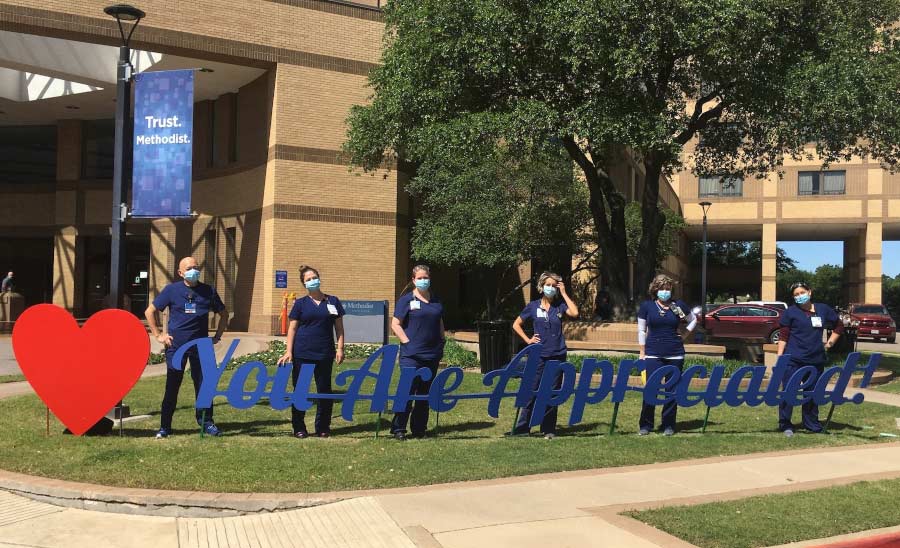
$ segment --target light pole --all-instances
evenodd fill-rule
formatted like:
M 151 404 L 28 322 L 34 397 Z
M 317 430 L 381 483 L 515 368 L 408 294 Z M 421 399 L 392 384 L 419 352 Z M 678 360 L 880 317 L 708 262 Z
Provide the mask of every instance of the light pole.
M 708 211 L 712 203 L 705 201 L 699 203 L 703 211 L 703 222 L 702 229 L 703 247 L 701 273 L 701 296 L 702 300 L 701 311 L 701 324 L 705 331 L 705 321 L 707 309 L 707 229 L 708 225 L 707 218 Z
M 131 83 L 133 68 L 130 61 L 130 39 L 141 19 L 145 16 L 144 12 L 132 6 L 124 4 L 117 4 L 105 8 L 104 13 L 115 18 L 122 38 L 122 44 L 119 48 L 119 56 L 117 72 L 117 87 L 115 121 L 114 158 L 112 201 L 110 275 L 108 308 L 123 309 L 123 302 L 125 221 L 127 209 L 124 199 L 126 175 L 130 180 L 130 165 L 132 132 L 131 107 Z M 123 435 L 124 418 L 131 413 L 121 400 L 116 407 L 116 417 L 119 421 L 119 432 Z M 127 34 L 122 22 L 133 22 Z
M 112 199 L 111 245 L 110 266 L 109 308 L 123 308 L 124 252 L 125 233 L 124 229 L 127 207 L 124 201 L 126 177 L 131 177 L 127 172 L 130 157 L 132 133 L 131 108 L 131 84 L 133 68 L 130 61 L 130 39 L 140 21 L 146 15 L 143 11 L 126 4 L 116 4 L 103 9 L 106 14 L 115 18 L 122 38 L 122 44 L 119 48 L 115 121 L 114 161 Z M 133 22 L 127 34 L 122 22 Z

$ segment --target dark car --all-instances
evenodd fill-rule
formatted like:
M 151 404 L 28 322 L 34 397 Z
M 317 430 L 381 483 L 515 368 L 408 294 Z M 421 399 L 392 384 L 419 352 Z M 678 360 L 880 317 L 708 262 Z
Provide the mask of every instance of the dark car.
M 871 338 L 875 340 L 885 339 L 890 343 L 896 343 L 896 324 L 887 310 L 883 305 L 877 304 L 864 304 L 856 303 L 850 305 L 849 315 L 851 324 L 857 327 L 857 338 Z
M 760 339 L 773 343 L 777 343 L 779 339 L 779 321 L 783 310 L 768 306 L 742 303 L 720 306 L 708 312 L 705 321 L 705 328 L 709 337 L 720 338 L 749 339 Z

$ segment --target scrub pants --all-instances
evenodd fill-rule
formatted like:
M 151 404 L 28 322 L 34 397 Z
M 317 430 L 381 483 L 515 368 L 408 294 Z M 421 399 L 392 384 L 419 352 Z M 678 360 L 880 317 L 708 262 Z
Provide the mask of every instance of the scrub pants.
M 811 401 L 802 404 L 802 421 L 803 427 L 812 432 L 817 433 L 821 432 L 823 428 L 819 421 L 818 414 L 818 405 Z M 779 430 L 783 431 L 789 429 L 793 430 L 792 417 L 794 407 L 782 401 L 779 405 Z M 789 379 L 803 364 L 791 361 L 787 367 L 785 375 L 783 379 L 781 388 L 784 389 Z M 808 364 L 815 365 L 817 370 L 812 381 L 815 382 L 823 372 L 824 368 L 824 364 Z
M 534 409 L 536 397 L 532 396 L 526 405 L 520 412 L 519 417 L 513 432 L 515 434 L 525 434 L 531 431 L 529 425 Z M 558 406 L 551 406 L 546 408 L 545 412 L 540 425 L 540 432 L 544 434 L 556 434 Z M 537 368 L 535 376 L 531 381 L 531 389 L 533 393 L 538 389 L 542 378 L 545 366 L 548 361 L 556 361 L 565 362 L 568 354 L 564 354 L 541 358 L 541 363 Z M 562 378 L 562 371 L 557 371 L 553 386 L 555 390 L 561 388 Z M 522 379 L 522 383 L 526 382 L 526 379 Z
M 646 370 L 647 378 L 660 367 L 666 365 L 673 365 L 678 367 L 679 371 L 683 371 L 684 359 L 660 358 L 649 358 L 644 361 Z M 675 428 L 677 413 L 677 404 L 674 399 L 663 405 L 662 414 L 662 429 Z M 639 421 L 639 429 L 653 430 L 656 406 L 643 403 Z
M 427 400 L 408 401 L 405 411 L 395 413 L 392 420 L 391 433 L 406 433 L 407 423 L 410 423 L 411 433 L 416 436 L 423 435 L 427 429 L 429 414 L 429 405 Z M 417 376 L 413 381 L 410 388 L 410 395 L 428 395 L 433 378 L 437 371 L 440 359 L 427 360 L 409 357 L 400 357 L 399 367 L 430 368 L 432 375 L 432 380 L 426 381 Z
M 197 347 L 192 348 L 185 353 L 180 369 L 173 369 L 171 361 L 177 349 L 170 347 L 165 351 L 167 364 L 165 392 L 161 408 L 161 429 L 171 430 L 173 417 L 177 404 L 178 395 L 184 376 L 185 365 L 190 362 L 190 372 L 194 387 L 195 399 L 203 382 L 203 374 Z M 196 420 L 198 425 L 202 425 L 205 416 L 205 424 L 213 423 L 213 408 L 195 409 Z
M 328 394 L 332 393 L 331 381 L 334 357 L 323 360 L 316 360 L 297 358 L 293 359 L 292 380 L 295 391 L 302 363 L 314 364 L 314 377 L 317 394 Z M 315 426 L 315 433 L 330 433 L 330 426 L 334 400 L 330 399 L 318 399 L 316 403 Z M 292 425 L 294 433 L 307 432 L 305 421 L 305 411 L 301 411 L 291 406 Z

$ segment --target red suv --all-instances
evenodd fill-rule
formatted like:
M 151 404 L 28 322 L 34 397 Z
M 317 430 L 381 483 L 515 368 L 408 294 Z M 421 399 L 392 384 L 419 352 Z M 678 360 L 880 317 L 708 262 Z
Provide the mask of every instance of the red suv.
M 779 321 L 784 310 L 762 305 L 738 303 L 720 306 L 708 312 L 705 321 L 705 328 L 708 336 L 718 338 L 757 339 L 763 339 L 772 343 L 777 343 L 779 339 Z
M 884 306 L 879 304 L 857 304 L 851 304 L 849 312 L 851 324 L 858 327 L 857 336 L 862 337 L 871 338 L 877 340 L 884 338 L 890 343 L 896 343 L 896 325 L 892 318 Z

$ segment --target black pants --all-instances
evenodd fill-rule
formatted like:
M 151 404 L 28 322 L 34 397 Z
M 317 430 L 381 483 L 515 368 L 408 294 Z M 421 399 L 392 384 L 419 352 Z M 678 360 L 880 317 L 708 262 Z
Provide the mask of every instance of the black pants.
M 535 398 L 533 395 L 526 405 L 520 412 L 514 431 L 517 434 L 524 434 L 530 432 L 530 428 L 529 424 L 531 420 L 535 404 Z M 555 434 L 557 424 L 558 406 L 551 406 L 546 408 L 540 427 L 540 432 L 546 434 L 551 433 Z M 534 378 L 530 380 L 532 392 L 536 391 L 539 387 L 542 378 L 546 363 L 549 361 L 556 361 L 565 362 L 567 358 L 566 354 L 561 355 L 541 358 L 541 362 L 536 371 Z M 560 389 L 562 381 L 562 370 L 557 372 L 553 385 L 554 389 Z M 523 384 L 529 381 L 522 379 Z
M 815 433 L 821 432 L 823 428 L 819 421 L 818 414 L 818 405 L 811 400 L 802 405 L 802 425 L 808 430 Z M 794 406 L 789 405 L 782 401 L 779 405 L 779 430 L 783 431 L 789 429 L 793 430 L 792 417 Z M 803 365 L 795 362 L 790 362 L 787 367 L 785 375 L 783 379 L 781 388 L 784 389 L 789 379 Z M 813 379 L 814 383 L 822 373 L 824 369 L 824 364 L 816 366 L 817 371 Z
M 314 364 L 314 377 L 317 394 L 328 394 L 332 393 L 331 379 L 334 359 L 318 360 L 295 358 L 293 362 L 292 377 L 293 385 L 295 390 L 301 367 L 301 364 Z M 330 433 L 330 426 L 334 400 L 328 399 L 318 399 L 316 403 L 315 425 L 315 433 Z M 307 428 L 305 422 L 305 411 L 301 411 L 291 406 L 292 424 L 294 433 L 302 432 L 307 433 Z
M 429 405 L 427 400 L 408 401 L 405 411 L 395 413 L 392 422 L 391 433 L 406 432 L 408 421 L 413 435 L 423 435 L 427 429 L 429 414 Z M 432 371 L 432 380 L 438 369 L 439 359 L 431 360 L 420 360 L 415 358 L 401 357 L 400 362 L 400 367 L 411 367 L 418 368 L 427 367 Z M 410 395 L 428 395 L 432 381 L 425 381 L 417 376 L 413 381 L 410 388 Z
M 644 361 L 648 380 L 650 375 L 660 367 L 666 365 L 674 365 L 678 367 L 679 371 L 683 371 L 684 359 L 649 358 Z M 673 399 L 662 406 L 662 428 L 675 428 L 677 413 L 677 402 Z M 639 421 L 640 429 L 652 430 L 654 425 L 655 413 L 656 406 L 643 403 Z M 666 380 L 670 377 L 666 375 Z
M 203 382 L 203 375 L 198 352 L 195 346 L 186 352 L 181 364 L 181 369 L 173 369 L 171 360 L 174 356 L 176 350 L 170 347 L 166 351 L 167 370 L 166 375 L 166 385 L 161 410 L 161 429 L 171 430 L 174 412 L 176 408 L 179 391 L 183 380 L 185 367 L 188 362 L 190 363 L 190 372 L 194 387 L 195 399 Z M 205 417 L 206 423 L 213 423 L 213 408 L 195 409 L 196 420 L 199 426 L 203 423 Z

